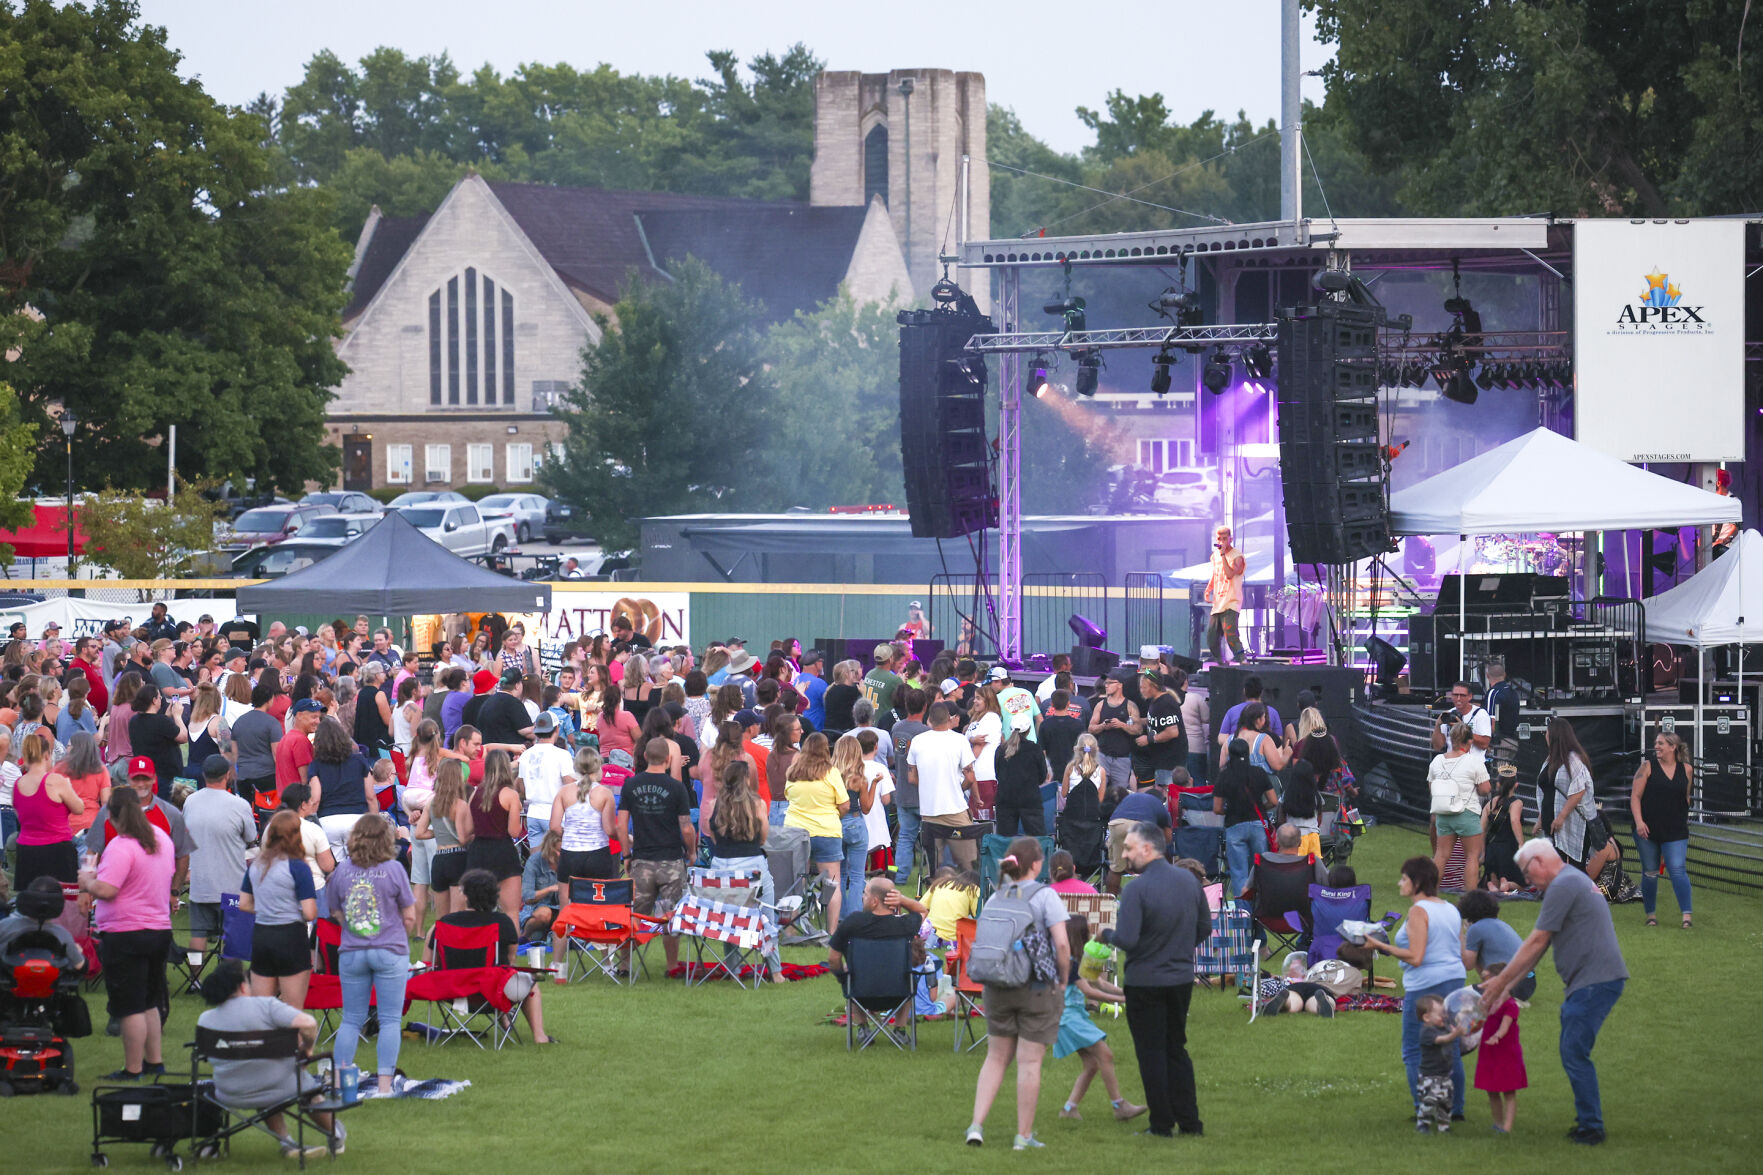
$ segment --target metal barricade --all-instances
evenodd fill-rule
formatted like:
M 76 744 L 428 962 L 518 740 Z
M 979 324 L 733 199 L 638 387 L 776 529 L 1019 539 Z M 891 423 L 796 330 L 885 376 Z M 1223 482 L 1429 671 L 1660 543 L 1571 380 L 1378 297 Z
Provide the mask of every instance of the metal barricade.
M 1128 572 L 1123 579 L 1125 601 L 1124 652 L 1135 654 L 1142 645 L 1164 645 L 1163 614 L 1163 576 L 1155 572 Z

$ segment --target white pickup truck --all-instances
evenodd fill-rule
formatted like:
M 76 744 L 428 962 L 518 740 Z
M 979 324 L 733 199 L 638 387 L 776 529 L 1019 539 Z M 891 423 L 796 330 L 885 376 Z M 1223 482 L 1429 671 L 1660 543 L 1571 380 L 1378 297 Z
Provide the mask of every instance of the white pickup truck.
M 398 510 L 408 522 L 453 553 L 466 558 L 503 552 L 514 545 L 516 537 L 514 521 L 507 517 L 486 521 L 475 504 L 459 502 L 435 502 L 428 504 L 403 507 Z

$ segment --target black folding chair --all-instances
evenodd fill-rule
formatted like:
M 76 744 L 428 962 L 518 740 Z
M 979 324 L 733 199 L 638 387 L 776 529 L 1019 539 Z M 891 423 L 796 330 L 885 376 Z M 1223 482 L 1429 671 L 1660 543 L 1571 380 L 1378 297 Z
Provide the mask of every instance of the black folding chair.
M 846 984 L 847 1050 L 866 1048 L 878 1038 L 884 1038 L 903 1051 L 916 1051 L 915 985 L 911 965 L 911 938 L 867 939 L 850 939 L 845 956 L 847 971 Z
M 256 1127 L 280 1141 L 266 1123 L 277 1113 L 292 1121 L 300 1168 L 305 1168 L 305 1130 L 310 1128 L 323 1138 L 330 1157 L 334 1159 L 340 1143 L 340 1132 L 325 1131 L 314 1116 L 320 1112 L 338 1113 L 354 1104 L 331 1100 L 323 1086 L 305 1070 L 310 1061 L 333 1059 L 329 1053 L 303 1055 L 299 1030 L 290 1027 L 253 1031 L 221 1031 L 197 1026 L 190 1047 L 192 1055 L 191 1083 L 193 1092 L 192 1148 L 195 1159 L 220 1157 L 229 1154 L 231 1137 Z M 237 1107 L 228 1104 L 212 1078 L 203 1079 L 201 1065 L 236 1061 L 286 1062 L 298 1093 L 267 1106 Z M 218 1110 L 219 1128 L 212 1128 Z
M 1312 930 L 1312 918 L 1309 891 L 1315 880 L 1316 857 L 1308 855 L 1297 861 L 1273 863 L 1260 854 L 1255 854 L 1250 889 L 1243 896 L 1252 900 L 1252 916 L 1255 924 L 1286 951 L 1300 951 L 1306 949 Z
M 925 822 L 920 825 L 919 849 L 924 853 L 925 864 L 919 874 L 918 885 L 920 896 L 928 890 L 931 879 L 941 864 L 943 846 L 952 843 L 969 843 L 973 845 L 974 860 L 971 867 L 978 873 L 980 866 L 980 850 L 985 837 L 995 834 L 995 822 L 987 820 L 960 826 L 941 825 Z

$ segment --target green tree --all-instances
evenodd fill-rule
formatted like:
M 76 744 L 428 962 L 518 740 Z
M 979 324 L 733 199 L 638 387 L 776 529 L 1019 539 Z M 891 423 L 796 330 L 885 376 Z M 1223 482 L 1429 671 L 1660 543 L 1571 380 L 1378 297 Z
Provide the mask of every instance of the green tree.
M 774 389 L 765 368 L 758 307 L 701 262 L 690 258 L 673 269 L 671 282 L 645 285 L 632 278 L 614 310 L 617 326 L 602 319 L 603 338 L 584 349 L 582 378 L 559 413 L 568 428 L 562 462 L 548 464 L 543 475 L 547 491 L 582 509 L 597 539 L 609 548 L 634 545 L 639 517 L 670 513 L 774 508 L 778 501 L 764 483 L 761 453 L 773 421 Z
M 838 504 L 903 503 L 904 488 L 899 439 L 899 331 L 896 304 L 859 303 L 842 287 L 836 297 L 812 313 L 802 313 L 773 327 L 766 338 L 766 355 L 777 391 L 776 427 L 766 433 L 765 446 L 770 485 L 781 505 L 821 508 Z
M 331 229 L 331 200 L 321 191 L 276 189 L 277 164 L 260 118 L 216 106 L 197 83 L 181 79 L 161 29 L 141 26 L 129 0 L 100 0 L 88 7 L 24 0 L 0 7 L 0 231 L 0 343 L 19 352 L 9 371 L 24 424 L 44 425 L 54 404 L 65 404 L 83 422 L 76 443 L 77 469 L 104 471 L 81 484 L 149 485 L 162 477 L 160 451 L 146 442 L 179 425 L 180 467 L 191 476 L 255 476 L 260 487 L 291 490 L 331 475 L 337 454 L 323 443 L 324 404 L 345 370 L 333 350 L 350 251 Z M 38 481 L 59 485 L 60 453 L 53 446 L 39 454 Z
M 213 527 L 224 511 L 224 505 L 205 496 L 201 486 L 180 480 L 170 503 L 135 492 L 104 491 L 87 501 L 79 510 L 79 526 L 87 535 L 87 559 L 125 579 L 166 579 L 186 573 L 213 544 Z
M 34 517 L 32 505 L 23 495 L 36 461 L 37 426 L 21 422 L 16 394 L 8 384 L 0 380 L 0 528 L 14 529 L 30 525 Z M 0 566 L 10 566 L 15 549 L 9 544 L 0 543 Z
M 1402 198 L 1422 214 L 1506 214 L 1542 210 L 1568 215 L 1659 216 L 1750 211 L 1763 199 L 1763 50 L 1749 0 L 1689 0 L 1676 4 L 1624 0 L 1305 0 L 1317 17 L 1318 36 L 1337 50 L 1324 71 L 1331 115 L 1341 120 L 1347 139 L 1379 169 L 1402 168 Z

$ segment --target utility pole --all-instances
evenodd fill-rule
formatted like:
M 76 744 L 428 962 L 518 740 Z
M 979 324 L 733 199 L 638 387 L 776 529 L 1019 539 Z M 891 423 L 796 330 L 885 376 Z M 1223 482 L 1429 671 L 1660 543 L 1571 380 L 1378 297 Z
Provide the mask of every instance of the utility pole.
M 1301 71 L 1299 0 L 1281 0 L 1281 219 L 1296 226 L 1302 218 L 1301 165 L 1302 156 Z

